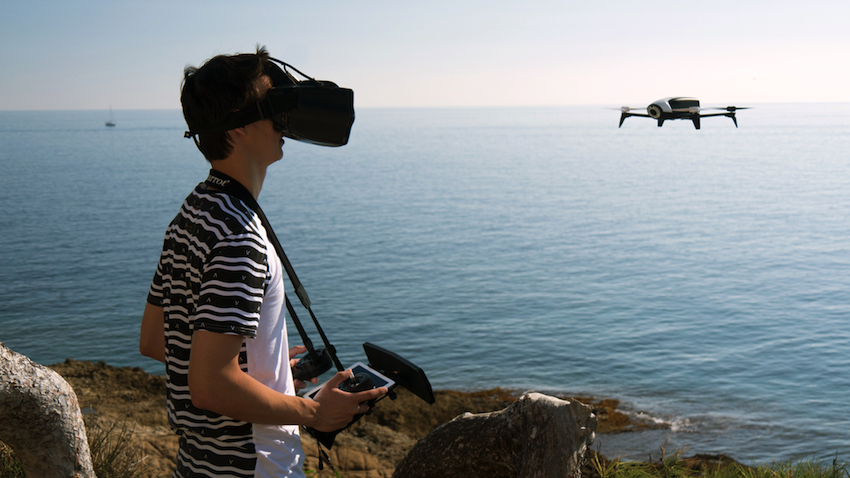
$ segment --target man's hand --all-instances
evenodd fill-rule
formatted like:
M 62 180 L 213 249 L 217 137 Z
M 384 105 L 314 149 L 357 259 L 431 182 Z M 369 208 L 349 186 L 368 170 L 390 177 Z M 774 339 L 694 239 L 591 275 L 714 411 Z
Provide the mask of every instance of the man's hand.
M 315 417 L 313 428 L 325 432 L 332 432 L 343 428 L 351 422 L 356 415 L 366 413 L 370 408 L 367 402 L 374 400 L 384 395 L 389 391 L 385 386 L 366 391 L 353 393 L 340 390 L 338 386 L 353 375 L 350 369 L 335 374 L 321 389 L 313 399 L 320 404 Z
M 307 352 L 307 348 L 300 345 L 292 347 L 289 351 L 289 357 L 290 369 L 294 369 L 295 365 L 301 360 L 294 357 L 298 355 Z M 306 384 L 302 380 L 294 379 L 294 383 L 296 391 L 300 390 L 306 387 Z M 318 382 L 318 377 L 314 377 L 309 381 L 314 384 Z

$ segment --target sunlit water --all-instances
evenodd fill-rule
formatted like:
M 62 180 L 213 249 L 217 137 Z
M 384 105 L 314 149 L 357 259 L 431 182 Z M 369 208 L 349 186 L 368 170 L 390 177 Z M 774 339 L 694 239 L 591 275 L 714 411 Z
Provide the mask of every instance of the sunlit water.
M 260 200 L 313 302 L 313 309 L 346 364 L 364 359 L 360 345 L 367 340 L 399 353 L 424 369 L 435 389 L 513 388 L 620 398 L 625 409 L 669 424 L 664 430 L 599 437 L 597 445 L 605 455 L 639 459 L 681 446 L 699 453 L 725 453 L 747 463 L 808 457 L 850 459 L 850 320 L 850 118 L 848 105 L 763 105 L 738 113 L 740 129 L 725 118 L 706 119 L 700 132 L 682 120 L 661 127 L 636 117 L 617 129 L 618 112 L 594 107 L 471 109 L 359 110 L 349 146 L 329 149 L 287 141 L 284 159 L 270 169 Z M 106 129 L 104 112 L 0 112 L 0 232 L 0 342 L 44 365 L 70 358 L 136 366 L 161 374 L 162 366 L 137 354 L 139 320 L 165 228 L 185 196 L 209 168 L 188 139 L 178 111 L 116 111 L 117 127 Z

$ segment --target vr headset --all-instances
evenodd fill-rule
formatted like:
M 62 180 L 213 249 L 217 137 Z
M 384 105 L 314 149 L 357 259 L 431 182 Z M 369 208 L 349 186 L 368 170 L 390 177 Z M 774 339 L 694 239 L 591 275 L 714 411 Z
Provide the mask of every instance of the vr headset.
M 305 75 L 290 65 L 274 58 L 268 58 L 273 61 L 267 64 L 266 73 L 271 79 L 273 86 L 264 98 L 237 111 L 230 113 L 218 127 L 208 128 L 196 128 L 191 125 L 183 137 L 196 139 L 195 134 L 220 132 L 244 126 L 259 120 L 268 119 L 273 120 L 274 128 L 288 138 L 303 142 L 324 146 L 341 146 L 347 144 L 354 118 L 353 93 L 351 89 L 341 88 L 331 81 L 316 80 Z M 292 69 L 305 79 L 299 81 L 286 70 Z M 279 63 L 283 68 L 278 67 L 274 62 Z

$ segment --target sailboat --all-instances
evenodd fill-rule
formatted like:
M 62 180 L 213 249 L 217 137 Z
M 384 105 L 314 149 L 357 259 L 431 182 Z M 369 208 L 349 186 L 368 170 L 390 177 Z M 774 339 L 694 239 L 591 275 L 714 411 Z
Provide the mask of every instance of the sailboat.
M 105 126 L 109 127 L 113 127 L 116 126 L 112 109 L 111 104 L 110 106 L 110 112 L 109 119 L 105 122 Z

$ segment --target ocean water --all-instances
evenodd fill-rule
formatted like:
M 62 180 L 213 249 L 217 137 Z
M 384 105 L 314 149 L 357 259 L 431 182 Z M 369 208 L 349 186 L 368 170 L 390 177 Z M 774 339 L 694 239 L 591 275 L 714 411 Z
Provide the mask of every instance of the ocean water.
M 313 308 L 344 363 L 364 360 L 361 343 L 369 341 L 399 353 L 424 369 L 435 389 L 509 388 L 619 398 L 624 409 L 670 425 L 664 430 L 600 436 L 596 445 L 606 456 L 640 460 L 679 447 L 695 453 L 725 453 L 748 464 L 803 458 L 850 461 L 850 167 L 850 104 L 764 104 L 738 114 L 740 129 L 725 118 L 707 118 L 699 132 L 688 122 L 672 121 L 660 127 L 636 117 L 617 129 L 618 112 L 598 107 L 439 109 L 360 109 L 347 147 L 325 148 L 287 141 L 283 160 L 270 169 L 260 200 L 313 302 Z M 204 179 L 208 166 L 191 141 L 181 138 L 184 127 L 179 111 L 115 111 L 116 128 L 103 127 L 106 111 L 0 112 L 0 342 L 44 365 L 74 357 L 163 373 L 161 365 L 137 354 L 138 327 L 165 228 L 191 187 Z

